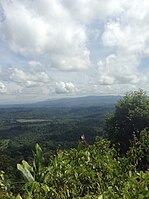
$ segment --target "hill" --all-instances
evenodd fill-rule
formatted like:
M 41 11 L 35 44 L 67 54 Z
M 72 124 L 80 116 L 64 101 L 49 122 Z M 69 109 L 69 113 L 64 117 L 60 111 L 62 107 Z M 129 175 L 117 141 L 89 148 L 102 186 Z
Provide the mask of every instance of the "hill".
M 115 104 L 117 100 L 121 99 L 121 96 L 88 96 L 84 97 L 68 98 L 49 100 L 38 102 L 33 105 L 38 106 L 43 106 L 64 107 L 81 107 L 98 106 L 102 104 L 105 105 L 111 104 Z
M 36 102 L 37 103 L 16 104 L 0 104 L 0 108 L 5 108 L 22 107 L 87 107 L 103 105 L 108 105 L 115 104 L 117 101 L 118 100 L 122 98 L 121 96 L 86 96 L 84 97 L 66 98 L 58 99 L 54 99 Z

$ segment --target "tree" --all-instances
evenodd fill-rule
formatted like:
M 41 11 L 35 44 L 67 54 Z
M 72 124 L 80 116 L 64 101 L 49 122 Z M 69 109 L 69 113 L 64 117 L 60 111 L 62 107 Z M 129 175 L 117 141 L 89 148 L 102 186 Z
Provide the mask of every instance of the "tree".
M 107 133 L 108 137 L 113 143 L 118 144 L 119 142 L 122 152 L 126 152 L 126 151 L 130 145 L 130 141 L 134 132 L 139 139 L 140 132 L 144 129 L 149 127 L 149 96 L 143 90 L 139 90 L 139 91 L 130 92 L 125 95 L 122 99 L 118 101 L 115 107 L 115 111 L 111 114 L 107 115 L 106 119 L 105 120 L 105 130 Z

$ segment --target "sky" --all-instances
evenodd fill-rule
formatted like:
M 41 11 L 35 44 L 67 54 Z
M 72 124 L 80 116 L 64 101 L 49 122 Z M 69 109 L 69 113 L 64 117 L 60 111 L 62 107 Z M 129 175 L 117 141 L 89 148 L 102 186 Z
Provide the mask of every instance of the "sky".
M 38 101 L 47 99 L 82 96 L 93 95 L 124 95 L 127 91 L 142 89 L 149 93 L 149 0 L 65 0 L 0 0 L 0 103 L 20 103 Z

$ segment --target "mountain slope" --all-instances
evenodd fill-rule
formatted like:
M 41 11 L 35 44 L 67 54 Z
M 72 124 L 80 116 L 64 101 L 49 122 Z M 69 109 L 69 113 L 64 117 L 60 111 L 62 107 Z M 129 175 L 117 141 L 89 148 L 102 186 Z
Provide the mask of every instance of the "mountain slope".
M 94 106 L 98 106 L 103 104 L 106 105 L 111 104 L 115 104 L 117 100 L 121 99 L 121 96 L 88 96 L 86 97 L 69 98 L 68 98 L 53 100 L 48 100 L 36 103 L 35 105 L 38 106 L 46 106 L 63 107 L 83 107 Z

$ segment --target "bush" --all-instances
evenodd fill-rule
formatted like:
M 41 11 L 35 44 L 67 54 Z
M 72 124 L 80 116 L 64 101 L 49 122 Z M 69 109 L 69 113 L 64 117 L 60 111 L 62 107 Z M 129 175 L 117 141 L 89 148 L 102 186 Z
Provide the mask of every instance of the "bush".
M 91 198 L 100 199 L 104 198 L 105 199 L 113 198 L 118 199 L 123 198 L 131 199 L 140 198 L 148 199 L 149 171 L 143 172 L 144 171 L 137 172 L 134 168 L 135 166 L 132 161 L 130 157 L 119 157 L 116 151 L 111 145 L 109 141 L 97 137 L 96 141 L 93 145 L 85 146 L 80 143 L 77 149 L 65 150 L 64 151 L 58 150 L 56 155 L 52 154 L 51 155 L 48 166 L 44 166 L 44 160 L 42 151 L 40 147 L 36 144 L 36 152 L 34 156 L 33 166 L 22 160 L 22 165 L 18 165 L 18 168 L 24 176 L 25 178 L 24 184 L 21 191 L 21 195 L 23 199 L 29 198 L 30 199 L 73 199 L 80 198 L 89 199 Z

